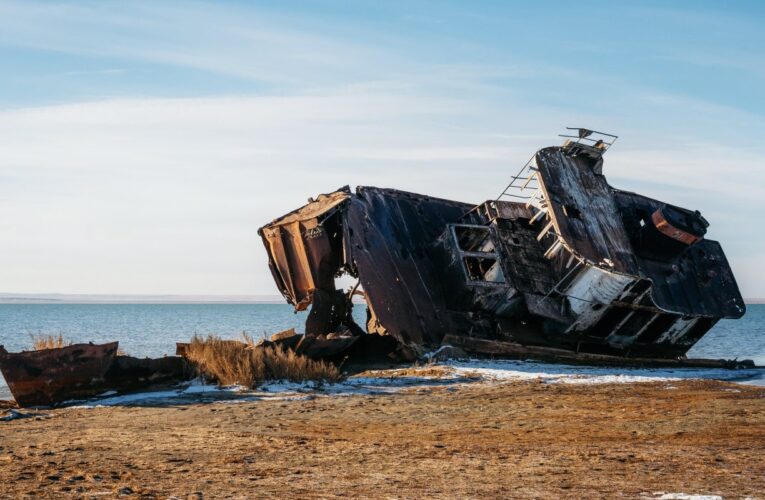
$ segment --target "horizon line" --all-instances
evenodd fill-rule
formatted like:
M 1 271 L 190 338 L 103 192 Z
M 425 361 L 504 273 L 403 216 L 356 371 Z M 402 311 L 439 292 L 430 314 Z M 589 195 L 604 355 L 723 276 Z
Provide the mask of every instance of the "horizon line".
M 38 303 L 85 304 L 91 303 L 112 304 L 153 304 L 216 303 L 243 304 L 286 303 L 285 299 L 279 294 L 105 294 L 53 293 L 0 293 L 0 304 Z
M 284 304 L 289 305 L 281 295 L 277 294 L 78 294 L 56 293 L 0 293 L 0 304 L 132 304 Z M 765 298 L 753 297 L 743 299 L 746 305 L 756 305 L 765 304 Z

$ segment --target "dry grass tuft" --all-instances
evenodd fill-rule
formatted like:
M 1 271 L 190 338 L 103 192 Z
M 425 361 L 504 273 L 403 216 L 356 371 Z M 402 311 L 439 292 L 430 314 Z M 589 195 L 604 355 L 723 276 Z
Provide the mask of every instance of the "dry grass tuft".
M 312 381 L 336 381 L 341 377 L 337 367 L 327 362 L 313 360 L 277 346 L 257 346 L 251 337 L 243 335 L 245 342 L 230 340 L 224 340 L 214 336 L 204 338 L 194 335 L 185 353 L 186 359 L 195 366 L 199 374 L 216 380 L 223 385 L 231 385 L 238 384 L 253 388 L 268 380 L 287 380 L 295 382 Z
M 436 379 L 441 378 L 447 378 L 453 376 L 455 371 L 452 367 L 435 365 L 426 365 L 422 366 L 414 366 L 400 369 L 378 370 L 364 372 L 364 376 L 390 378 L 411 377 L 432 378 Z
M 61 348 L 67 346 L 72 345 L 72 342 L 66 342 L 63 337 L 60 333 L 58 336 L 48 335 L 32 336 L 33 350 L 41 350 Z

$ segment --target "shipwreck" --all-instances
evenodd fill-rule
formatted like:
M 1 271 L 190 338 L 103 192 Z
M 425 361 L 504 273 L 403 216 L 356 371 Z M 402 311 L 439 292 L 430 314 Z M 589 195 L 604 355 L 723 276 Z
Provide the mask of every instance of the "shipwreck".
M 682 363 L 688 350 L 722 318 L 741 318 L 746 307 L 720 243 L 706 238 L 708 223 L 700 213 L 610 186 L 604 174 L 604 154 L 618 137 L 585 129 L 572 129 L 562 145 L 539 149 L 496 198 L 477 205 L 391 189 L 361 186 L 352 191 L 346 186 L 316 199 L 260 228 L 274 281 L 285 299 L 298 311 L 309 310 L 304 335 L 317 337 L 382 335 L 395 339 L 398 353 L 411 359 L 449 344 L 472 354 L 613 362 Z M 365 297 L 367 325 L 356 325 L 351 314 L 355 294 Z M 335 279 L 346 274 L 358 279 L 358 289 L 338 290 Z
M 585 129 L 575 129 L 562 146 L 547 147 L 537 151 L 496 198 L 477 205 L 391 189 L 360 186 L 353 192 L 347 186 L 315 199 L 259 229 L 276 286 L 296 311 L 309 310 L 303 335 L 289 329 L 251 346 L 234 341 L 245 349 L 285 348 L 300 356 L 341 364 L 368 367 L 382 358 L 410 362 L 447 349 L 468 355 L 530 358 L 587 364 L 753 367 L 752 361 L 685 359 L 686 352 L 722 318 L 741 318 L 746 308 L 720 244 L 705 237 L 709 223 L 697 212 L 610 186 L 603 173 L 604 154 L 618 137 Z M 0 368 L 19 406 L 51 405 L 113 391 L 127 391 L 158 384 L 171 384 L 190 378 L 195 360 L 188 359 L 188 343 L 177 343 L 177 356 L 145 360 L 119 354 L 117 341 L 101 345 L 83 344 L 10 354 L 0 345 Z M 367 312 L 365 325 L 357 324 L 352 314 L 356 295 L 363 296 Z M 337 279 L 345 274 L 356 278 L 356 284 L 346 291 L 337 287 Z

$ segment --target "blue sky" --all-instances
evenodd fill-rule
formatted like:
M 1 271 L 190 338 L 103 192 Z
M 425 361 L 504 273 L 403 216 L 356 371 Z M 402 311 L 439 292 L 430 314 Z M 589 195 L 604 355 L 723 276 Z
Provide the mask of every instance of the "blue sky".
M 584 126 L 621 135 L 606 158 L 605 171 L 611 184 L 701 211 L 711 222 L 709 237 L 721 240 L 746 297 L 765 297 L 765 222 L 765 172 L 760 148 L 765 132 L 765 7 L 756 2 L 549 2 L 446 2 L 312 1 L 246 2 L 0 2 L 0 261 L 0 292 L 251 294 L 275 293 L 255 228 L 313 196 L 346 184 L 394 187 L 475 202 L 493 197 L 534 150 L 555 143 L 564 126 Z

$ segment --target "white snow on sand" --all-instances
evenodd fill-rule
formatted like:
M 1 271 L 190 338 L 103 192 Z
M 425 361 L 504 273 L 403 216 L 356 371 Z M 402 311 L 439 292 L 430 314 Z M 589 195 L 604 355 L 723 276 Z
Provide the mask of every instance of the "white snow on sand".
M 193 382 L 180 384 L 175 388 L 167 390 L 132 393 L 92 399 L 85 401 L 73 401 L 73 405 L 69 408 L 88 408 L 138 404 L 147 404 L 153 402 L 160 402 L 178 398 L 205 395 L 222 397 L 240 393 L 244 393 L 245 389 L 239 386 L 221 387 L 214 385 L 204 384 L 198 380 L 191 381 Z
M 542 363 L 529 361 L 495 360 L 470 360 L 466 361 L 451 361 L 444 364 L 452 367 L 461 375 L 475 374 L 489 380 L 540 380 L 553 383 L 588 384 L 623 383 L 650 382 L 689 379 L 707 379 L 751 383 L 762 382 L 765 377 L 765 369 L 731 370 L 711 368 L 634 368 L 578 366 Z
M 311 393 L 319 395 L 381 394 L 396 392 L 408 388 L 421 388 L 468 383 L 538 380 L 550 383 L 585 384 L 663 382 L 690 379 L 706 379 L 748 383 L 765 380 L 765 370 L 760 369 L 744 370 L 669 368 L 658 369 L 595 367 L 562 365 L 525 361 L 496 360 L 468 360 L 464 361 L 450 361 L 437 365 L 446 368 L 444 376 L 435 376 L 426 374 L 401 376 L 394 370 L 368 372 L 369 376 L 354 376 L 335 384 L 279 382 L 267 383 L 258 389 L 258 393 Z
M 723 500 L 723 497 L 716 495 L 693 494 L 679 493 L 672 493 L 656 492 L 653 497 L 645 497 L 648 498 L 652 498 L 655 500 Z
M 765 383 L 765 370 L 683 369 L 658 369 L 573 366 L 524 361 L 496 360 L 466 360 L 462 361 L 448 361 L 437 365 L 445 368 L 443 376 L 433 375 L 431 370 L 421 375 L 402 375 L 394 371 L 373 371 L 361 376 L 353 376 L 337 383 L 329 383 L 276 381 L 267 383 L 254 390 L 239 386 L 221 387 L 211 384 L 205 384 L 198 380 L 166 390 L 119 395 L 106 394 L 102 397 L 82 402 L 72 402 L 75 408 L 88 408 L 122 405 L 170 404 L 172 400 L 190 402 L 198 401 L 243 402 L 262 400 L 308 399 L 318 396 L 343 396 L 385 394 L 395 393 L 407 389 L 425 389 L 430 387 L 480 383 L 497 383 L 530 380 L 539 380 L 547 383 L 590 384 L 658 382 L 668 382 L 686 379 L 707 379 L 749 383 Z

